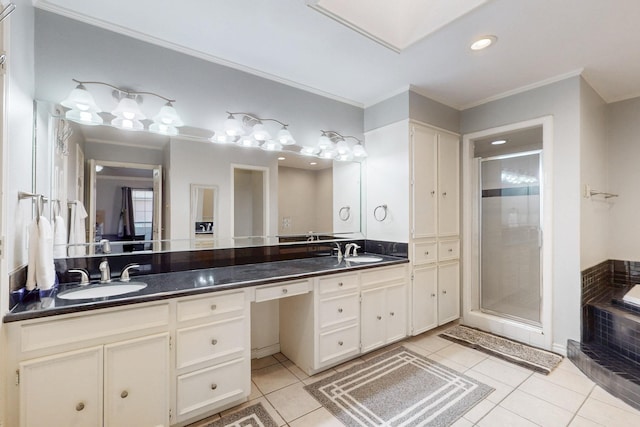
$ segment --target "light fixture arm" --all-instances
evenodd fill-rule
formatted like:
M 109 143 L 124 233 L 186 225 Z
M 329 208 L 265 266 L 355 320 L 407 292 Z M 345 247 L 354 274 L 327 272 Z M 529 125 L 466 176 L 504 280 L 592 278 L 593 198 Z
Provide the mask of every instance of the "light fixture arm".
M 261 118 L 254 115 L 250 113 L 240 112 L 231 112 L 227 111 L 227 112 L 230 116 L 239 115 L 243 115 L 248 118 L 256 122 L 271 121 L 276 122 L 285 128 L 287 128 L 289 124 L 286 124 L 276 119 L 270 118 Z
M 145 91 L 134 91 L 120 88 L 115 86 L 108 83 L 97 81 L 80 81 L 76 79 L 71 80 L 81 85 L 91 84 L 95 84 L 102 85 L 109 87 L 119 92 L 124 93 L 128 96 L 135 95 L 152 95 L 162 99 L 170 103 L 176 102 L 176 100 L 165 97 L 156 93 Z
M 333 140 L 345 140 L 349 138 L 356 140 L 359 144 L 363 142 L 358 138 L 354 136 L 347 135 L 343 135 L 335 131 L 327 130 L 321 130 L 322 135 L 326 136 L 334 142 L 336 142 Z

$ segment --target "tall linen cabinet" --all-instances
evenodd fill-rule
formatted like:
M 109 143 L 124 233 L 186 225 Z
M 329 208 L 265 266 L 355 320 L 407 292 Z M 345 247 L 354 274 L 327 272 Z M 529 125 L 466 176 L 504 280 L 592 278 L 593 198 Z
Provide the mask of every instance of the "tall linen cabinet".
M 404 120 L 367 132 L 366 141 L 369 156 L 367 163 L 367 238 L 373 240 L 407 242 L 411 267 L 411 288 L 409 294 L 409 308 L 408 325 L 412 336 L 460 318 L 460 144 L 459 135 L 412 120 Z M 381 213 L 380 206 L 385 206 L 386 216 L 382 222 L 379 214 L 377 219 L 373 212 Z

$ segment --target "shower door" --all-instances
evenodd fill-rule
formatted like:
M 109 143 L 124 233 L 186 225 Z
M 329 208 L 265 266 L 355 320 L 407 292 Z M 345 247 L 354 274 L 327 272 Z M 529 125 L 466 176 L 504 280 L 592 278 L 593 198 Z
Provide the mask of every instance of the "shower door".
M 541 303 L 542 299 L 541 264 L 542 235 L 541 224 L 542 200 L 541 189 L 542 151 L 530 151 L 516 154 L 481 159 L 480 175 L 480 309 L 485 312 L 534 325 L 541 325 Z

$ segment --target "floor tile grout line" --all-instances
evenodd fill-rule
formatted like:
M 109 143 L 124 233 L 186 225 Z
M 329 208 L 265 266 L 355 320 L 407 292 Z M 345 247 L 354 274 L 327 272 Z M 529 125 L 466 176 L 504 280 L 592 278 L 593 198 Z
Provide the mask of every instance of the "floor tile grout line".
M 596 385 L 595 382 L 591 389 L 582 403 L 576 411 L 571 419 L 567 425 L 571 425 L 573 421 L 578 415 L 578 414 L 587 401 L 591 396 L 592 395 L 594 390 L 595 390 Z
M 532 376 L 534 372 L 532 370 L 529 375 L 516 386 L 512 388 L 512 390 L 503 397 L 500 401 L 495 404 L 494 408 L 478 420 L 475 425 L 478 425 L 485 417 L 499 406 L 503 409 L 508 411 L 520 417 L 537 425 L 540 425 L 500 405 L 505 400 L 514 392 L 519 389 L 520 386 Z M 510 387 L 509 385 L 498 380 L 495 380 Z

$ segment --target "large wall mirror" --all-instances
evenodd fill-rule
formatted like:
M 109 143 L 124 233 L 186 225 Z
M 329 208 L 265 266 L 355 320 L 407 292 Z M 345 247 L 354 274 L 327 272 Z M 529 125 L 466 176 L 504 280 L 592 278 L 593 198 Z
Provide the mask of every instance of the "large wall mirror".
M 99 239 L 109 238 L 112 254 L 140 251 L 167 251 L 233 247 L 252 245 L 292 244 L 309 240 L 361 238 L 361 164 L 356 162 L 341 162 L 304 156 L 289 150 L 274 152 L 211 143 L 200 129 L 188 128 L 176 138 L 142 131 L 137 132 L 125 131 L 108 126 L 89 126 L 63 120 L 55 106 L 45 102 L 36 102 L 37 125 L 34 158 L 36 174 L 36 192 L 45 194 L 61 206 L 60 212 L 68 226 L 71 219 L 69 206 L 80 203 L 87 211 L 86 232 L 86 251 L 56 251 L 71 256 L 102 254 Z M 127 202 L 135 205 L 134 228 L 124 233 L 122 220 Z

